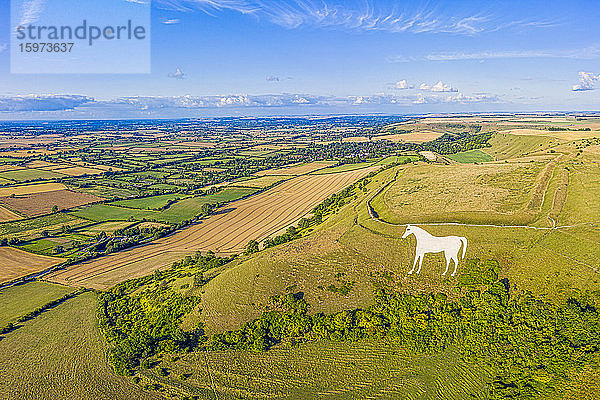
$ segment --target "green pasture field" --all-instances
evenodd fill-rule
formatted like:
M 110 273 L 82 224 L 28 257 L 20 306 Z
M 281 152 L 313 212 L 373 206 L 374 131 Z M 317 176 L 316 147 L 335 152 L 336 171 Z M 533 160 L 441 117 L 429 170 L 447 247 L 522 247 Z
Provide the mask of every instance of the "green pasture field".
M 448 155 L 446 157 L 454 161 L 461 163 L 468 163 L 485 162 L 492 161 L 495 159 L 488 154 L 478 149 L 475 149 Z
M 3 383 L 0 387 L 0 399 L 11 399 L 95 400 L 102 399 L 128 400 L 133 399 L 158 399 L 162 397 L 144 390 L 129 379 L 115 375 L 106 358 L 106 345 L 98 329 L 96 317 L 97 298 L 94 293 L 88 292 L 68 300 L 52 309 L 46 311 L 4 336 L 0 342 L 0 371 Z M 11 292 L 14 297 L 20 289 L 30 290 L 25 284 Z M 19 294 L 19 298 L 24 298 L 25 294 Z
M 42 230 L 47 230 L 50 232 L 58 230 L 64 225 L 74 228 L 83 226 L 89 224 L 90 222 L 64 212 L 60 212 L 35 218 L 13 221 L 0 224 L 0 237 L 12 237 L 31 238 L 39 234 Z
M 18 248 L 30 252 L 43 255 L 65 257 L 69 255 L 73 249 L 72 242 L 73 241 L 85 242 L 91 240 L 90 236 L 79 233 L 71 233 L 67 234 L 59 234 L 53 237 L 36 239 L 29 241 L 19 245 Z M 65 251 L 59 254 L 55 254 L 54 249 L 58 246 L 62 246 Z
M 70 212 L 74 215 L 94 221 L 141 220 L 143 219 L 161 221 L 169 223 L 177 223 L 192 218 L 200 213 L 202 205 L 207 203 L 212 204 L 228 202 L 235 200 L 253 193 L 258 189 L 254 188 L 235 188 L 231 187 L 212 195 L 201 196 L 184 199 L 172 205 L 166 210 L 160 211 L 126 208 L 114 205 L 102 204 L 96 204 Z
M 173 200 L 189 197 L 184 195 L 178 194 L 166 194 L 164 195 L 159 195 L 136 199 L 130 199 L 122 200 L 110 203 L 112 205 L 130 208 L 145 209 L 151 210 L 160 208 L 164 206 L 169 202 Z
M 66 175 L 55 172 L 38 169 L 23 169 L 19 170 L 0 172 L 0 178 L 2 178 L 14 181 L 19 182 L 42 179 L 51 179 L 56 178 L 65 177 Z
M 0 309 L 0 328 L 5 326 L 10 322 L 54 300 L 58 299 L 67 294 L 74 292 L 75 288 L 38 281 L 35 281 L 24 284 L 0 289 L 0 302 L 2 306 Z

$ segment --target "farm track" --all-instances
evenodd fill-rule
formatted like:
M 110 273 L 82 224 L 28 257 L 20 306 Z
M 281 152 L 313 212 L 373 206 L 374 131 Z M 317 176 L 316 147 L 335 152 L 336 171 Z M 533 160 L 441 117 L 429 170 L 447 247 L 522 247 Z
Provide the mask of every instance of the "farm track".
M 160 256 L 169 253 L 191 254 L 196 251 L 214 251 L 219 254 L 235 254 L 243 251 L 247 242 L 251 240 L 261 240 L 297 220 L 308 212 L 317 204 L 332 194 L 337 192 L 369 173 L 375 168 L 366 168 L 358 170 L 324 175 L 303 175 L 289 180 L 268 191 L 226 205 L 223 211 L 177 233 L 149 244 L 137 247 L 97 259 L 70 266 L 65 269 L 49 274 L 46 279 L 54 282 L 103 289 L 107 287 L 106 281 L 118 274 L 120 269 L 145 260 L 147 265 L 143 270 L 147 273 L 166 265 Z

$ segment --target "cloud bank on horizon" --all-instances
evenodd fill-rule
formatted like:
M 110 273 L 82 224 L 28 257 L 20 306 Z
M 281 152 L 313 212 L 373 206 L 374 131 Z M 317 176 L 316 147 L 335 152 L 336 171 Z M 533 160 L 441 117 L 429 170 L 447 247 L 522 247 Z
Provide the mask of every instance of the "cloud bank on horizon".
M 348 96 L 342 97 L 301 94 L 248 95 L 244 94 L 232 95 L 194 96 L 190 95 L 178 96 L 137 96 L 123 97 L 110 100 L 97 100 L 86 96 L 76 95 L 42 95 L 8 96 L 0 97 L 0 112 L 10 112 L 59 111 L 72 110 L 82 106 L 88 109 L 98 106 L 124 107 L 141 111 L 171 109 L 191 109 L 248 108 L 265 108 L 311 106 L 319 105 L 328 107 L 360 105 L 390 105 L 407 106 L 415 104 L 470 103 L 494 103 L 502 101 L 498 96 L 483 94 L 472 96 L 468 96 L 461 93 L 450 95 L 417 93 L 413 95 L 390 95 L 382 94 L 359 96 Z

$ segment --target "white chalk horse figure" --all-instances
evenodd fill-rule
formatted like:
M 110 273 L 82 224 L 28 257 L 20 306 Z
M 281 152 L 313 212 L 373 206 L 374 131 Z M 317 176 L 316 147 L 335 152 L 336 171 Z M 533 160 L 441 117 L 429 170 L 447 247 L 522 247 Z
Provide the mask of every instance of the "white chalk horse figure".
M 451 261 L 454 261 L 454 271 L 450 276 L 455 276 L 459 260 L 459 252 L 462 244 L 463 246 L 462 259 L 465 255 L 467 246 L 467 241 L 466 237 L 452 236 L 437 237 L 430 234 L 418 226 L 407 225 L 406 230 L 402 237 L 404 239 L 411 235 L 415 236 L 417 242 L 416 251 L 413 267 L 409 274 L 413 274 L 418 261 L 419 265 L 416 274 L 419 274 L 421 270 L 423 259 L 425 253 L 435 253 L 444 252 L 447 264 L 443 276 L 447 273 Z

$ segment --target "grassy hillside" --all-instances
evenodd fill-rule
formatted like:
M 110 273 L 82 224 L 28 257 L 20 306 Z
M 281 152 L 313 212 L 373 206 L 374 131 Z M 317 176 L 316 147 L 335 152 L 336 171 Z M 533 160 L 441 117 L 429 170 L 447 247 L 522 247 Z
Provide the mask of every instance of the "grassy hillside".
M 0 386 L 0 399 L 29 399 L 78 400 L 149 399 L 161 398 L 155 394 L 144 391 L 128 379 L 115 375 L 106 361 L 105 352 L 106 346 L 98 329 L 95 315 L 97 304 L 96 295 L 92 293 L 84 293 L 26 322 L 20 327 L 0 339 L 0 372 L 3 382 Z
M 256 317 L 271 295 L 282 293 L 288 288 L 303 292 L 316 312 L 331 312 L 370 304 L 374 277 L 385 276 L 393 287 L 407 292 L 440 291 L 451 295 L 456 278 L 440 276 L 446 263 L 441 254 L 426 254 L 421 275 L 407 276 L 414 260 L 415 238 L 401 239 L 406 223 L 430 222 L 418 216 L 450 216 L 452 221 L 466 225 L 420 225 L 436 236 L 457 235 L 468 238 L 467 259 L 497 259 L 502 267 L 501 275 L 510 279 L 513 290 L 528 290 L 558 301 L 564 300 L 573 290 L 599 290 L 600 229 L 593 214 L 600 191 L 591 175 L 598 167 L 598 159 L 590 155 L 581 162 L 563 161 L 545 165 L 540 162 L 490 164 L 474 166 L 443 166 L 424 164 L 395 167 L 377 175 L 361 194 L 307 237 L 259 253 L 240 262 L 219 275 L 206 286 L 202 301 L 203 319 L 209 332 L 214 332 L 238 327 L 244 322 Z M 570 166 L 570 178 L 566 196 L 559 190 L 562 168 Z M 554 229 L 548 217 L 557 213 L 559 221 L 574 222 L 577 226 Z M 348 282 L 355 282 L 345 296 L 327 289 L 331 286 L 340 287 Z M 366 204 L 374 195 L 373 208 L 385 222 L 370 218 Z M 435 188 L 428 188 L 414 180 L 439 182 Z M 507 224 L 524 225 L 520 227 L 493 226 Z M 478 179 L 483 182 L 478 185 L 468 184 Z M 590 207 L 576 207 L 584 201 Z M 481 200 L 492 193 L 488 202 Z M 478 226 L 481 222 L 492 226 Z

